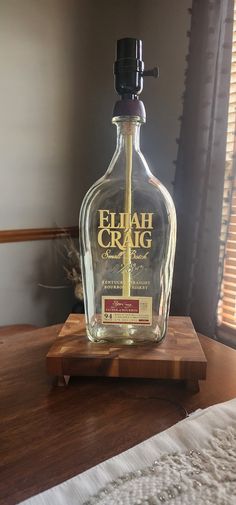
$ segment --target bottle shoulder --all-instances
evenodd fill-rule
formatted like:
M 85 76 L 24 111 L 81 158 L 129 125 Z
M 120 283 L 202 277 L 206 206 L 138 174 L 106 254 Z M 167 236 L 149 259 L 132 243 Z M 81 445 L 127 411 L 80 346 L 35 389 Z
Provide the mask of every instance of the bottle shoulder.
M 102 196 L 106 197 L 107 192 L 114 194 L 121 193 L 124 191 L 126 183 L 126 179 L 122 174 L 118 174 L 106 172 L 104 176 L 100 178 L 92 185 L 84 196 L 83 203 L 91 200 L 94 198 Z M 139 174 L 134 175 L 132 179 L 132 193 L 141 193 L 145 191 L 147 197 L 149 192 L 151 194 L 156 194 L 160 198 L 166 201 L 169 206 L 175 206 L 171 195 L 165 186 L 161 182 L 158 178 L 156 178 L 150 171 L 149 173 Z
M 170 222 L 176 228 L 176 216 L 174 204 L 171 195 L 161 182 L 153 175 L 148 178 L 133 180 L 132 185 L 132 212 L 151 212 L 159 217 L 162 222 Z M 80 222 L 82 227 L 82 222 L 93 219 L 99 209 L 106 209 L 114 213 L 124 212 L 125 181 L 121 179 L 111 177 L 107 174 L 94 183 L 85 196 L 81 207 L 80 216 Z
M 175 207 L 173 199 L 170 193 L 166 187 L 161 183 L 161 181 L 152 174 L 152 176 L 149 180 L 149 184 L 150 184 L 157 189 L 160 194 L 161 194 L 167 205 L 169 207 L 175 212 Z
M 135 156 L 133 152 L 133 159 L 131 179 L 132 208 L 142 211 L 148 211 L 157 212 L 165 218 L 164 216 L 170 216 L 174 220 L 176 219 L 174 203 L 169 192 L 159 179 L 155 177 L 150 170 L 143 154 L 139 151 L 135 151 Z M 91 187 L 86 194 L 83 200 L 80 213 L 84 220 L 98 209 L 112 209 L 116 212 L 122 212 L 124 208 L 124 196 L 126 191 L 127 177 L 125 166 L 125 160 L 121 153 L 118 157 L 115 153 L 109 166 L 103 177 L 99 178 Z

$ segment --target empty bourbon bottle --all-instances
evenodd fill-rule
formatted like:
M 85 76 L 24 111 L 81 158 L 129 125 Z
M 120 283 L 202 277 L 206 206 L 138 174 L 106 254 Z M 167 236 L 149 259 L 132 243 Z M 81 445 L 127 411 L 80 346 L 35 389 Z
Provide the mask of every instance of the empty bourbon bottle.
M 136 344 L 146 342 L 158 342 L 164 337 L 167 328 L 172 282 L 176 236 L 176 218 L 174 206 L 171 196 L 158 179 L 152 174 L 140 149 L 139 139 L 141 126 L 145 121 L 145 107 L 138 97 L 142 89 L 144 75 L 157 75 L 156 69 L 145 72 L 142 57 L 142 43 L 138 39 L 120 39 L 117 44 L 117 60 L 114 67 L 116 89 L 121 98 L 115 105 L 112 120 L 117 129 L 117 143 L 114 155 L 104 176 L 91 187 L 83 201 L 80 214 L 80 241 L 87 335 L 94 342 L 109 342 L 119 344 Z

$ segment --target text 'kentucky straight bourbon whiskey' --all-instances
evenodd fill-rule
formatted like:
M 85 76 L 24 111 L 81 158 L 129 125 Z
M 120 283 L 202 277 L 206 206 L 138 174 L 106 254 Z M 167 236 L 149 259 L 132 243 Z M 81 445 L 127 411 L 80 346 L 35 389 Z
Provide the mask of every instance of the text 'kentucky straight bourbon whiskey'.
M 85 306 L 86 323 L 88 338 L 94 342 L 108 342 L 120 344 L 136 344 L 146 342 L 159 342 L 166 333 L 169 312 L 176 238 L 176 219 L 174 205 L 170 195 L 158 179 L 153 176 L 140 149 L 139 141 L 140 127 L 145 121 L 145 109 L 138 96 L 142 90 L 144 75 L 157 75 L 156 69 L 145 72 L 142 57 L 142 44 L 139 40 L 127 38 L 117 41 L 117 60 L 114 68 L 116 89 L 121 98 L 115 105 L 112 122 L 117 126 L 117 146 L 111 162 L 104 176 L 91 187 L 83 201 L 80 214 L 80 244 Z

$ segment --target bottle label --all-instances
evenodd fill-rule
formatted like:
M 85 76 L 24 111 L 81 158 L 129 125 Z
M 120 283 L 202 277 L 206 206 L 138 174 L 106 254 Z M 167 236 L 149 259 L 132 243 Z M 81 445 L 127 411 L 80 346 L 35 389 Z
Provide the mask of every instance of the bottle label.
M 144 325 L 149 327 L 152 323 L 152 297 L 133 297 L 115 296 L 111 297 L 107 296 L 102 296 L 102 324 L 133 324 L 141 326 Z

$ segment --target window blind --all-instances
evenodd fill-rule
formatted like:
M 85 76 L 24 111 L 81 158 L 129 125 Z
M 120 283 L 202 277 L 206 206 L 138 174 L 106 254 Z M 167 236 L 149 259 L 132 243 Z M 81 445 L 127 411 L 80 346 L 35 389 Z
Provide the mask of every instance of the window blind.
M 226 167 L 224 191 L 224 200 L 226 203 L 228 198 L 232 198 L 231 203 L 231 208 L 230 217 L 228 214 L 228 205 L 223 206 L 223 218 L 226 224 L 229 222 L 228 232 L 226 246 L 226 253 L 224 263 L 224 267 L 221 297 L 221 301 L 219 305 L 218 312 L 219 325 L 236 331 L 236 182 L 234 181 L 232 192 L 231 191 L 232 185 L 233 163 L 235 163 L 236 145 L 236 7 L 234 7 L 233 42 L 232 48 L 231 71 L 229 101 L 227 130 L 226 153 L 226 160 L 225 158 Z

